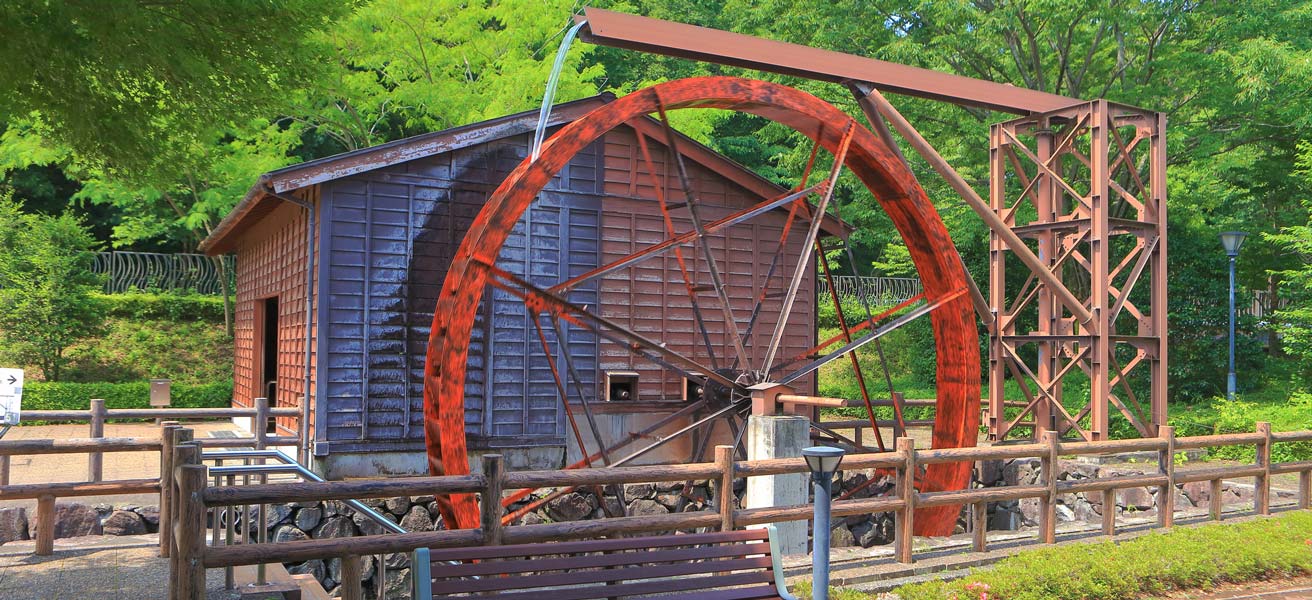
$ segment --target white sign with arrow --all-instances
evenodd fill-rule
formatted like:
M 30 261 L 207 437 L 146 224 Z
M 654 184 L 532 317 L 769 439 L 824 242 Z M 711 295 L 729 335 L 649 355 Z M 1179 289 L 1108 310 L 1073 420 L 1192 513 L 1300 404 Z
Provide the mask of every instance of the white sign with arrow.
M 23 387 L 23 370 L 14 368 L 0 368 L 0 425 L 9 426 L 18 425 L 20 420 L 21 402 Z

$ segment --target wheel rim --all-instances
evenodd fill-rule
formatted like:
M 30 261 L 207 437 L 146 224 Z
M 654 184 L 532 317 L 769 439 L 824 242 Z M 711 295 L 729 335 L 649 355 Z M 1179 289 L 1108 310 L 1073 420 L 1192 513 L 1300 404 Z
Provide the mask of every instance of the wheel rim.
M 936 448 L 974 446 L 979 425 L 979 347 L 972 309 L 967 294 L 967 276 L 938 213 L 903 162 L 871 132 L 831 105 L 807 93 L 773 83 L 729 77 L 708 77 L 673 81 L 641 90 L 601 107 L 564 127 L 543 145 L 537 162 L 523 161 L 494 191 L 466 234 L 454 258 L 438 300 L 428 346 L 425 374 L 425 430 L 430 474 L 467 474 L 469 467 L 464 428 L 464 390 L 469 344 L 477 311 L 494 264 L 513 227 L 551 178 L 578 153 L 612 129 L 649 114 L 686 108 L 719 108 L 758 115 L 795 129 L 835 156 L 862 181 L 891 219 L 906 244 L 921 279 L 932 322 L 937 361 L 936 410 L 932 446 Z M 971 465 L 965 463 L 933 464 L 918 478 L 922 491 L 961 489 L 969 485 Z M 437 501 L 448 528 L 477 528 L 480 511 L 472 494 L 455 494 Z M 945 535 L 952 531 L 958 508 L 949 506 L 917 511 L 916 530 L 919 535 Z

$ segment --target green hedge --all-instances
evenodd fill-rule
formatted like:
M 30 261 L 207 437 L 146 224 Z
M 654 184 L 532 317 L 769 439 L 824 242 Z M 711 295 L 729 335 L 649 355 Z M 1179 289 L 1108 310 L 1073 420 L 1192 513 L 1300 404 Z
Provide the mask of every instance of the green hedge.
M 936 581 L 899 587 L 895 592 L 901 600 L 942 600 L 946 598 L 1005 600 L 1074 599 L 1091 600 L 1131 598 L 1168 593 L 1175 590 L 1206 588 L 1225 582 L 1242 582 L 1312 573 L 1312 512 L 1300 511 L 1274 518 L 1265 518 L 1239 523 L 1211 524 L 1150 533 L 1122 542 L 1105 541 L 1025 551 L 955 582 Z
M 96 294 L 95 299 L 104 306 L 105 313 L 109 316 L 131 319 L 159 319 L 175 321 L 197 321 L 222 322 L 224 317 L 223 299 L 218 296 L 191 294 L 186 295 L 135 292 L 122 294 Z
M 144 381 L 123 383 L 28 382 L 24 387 L 22 406 L 23 410 L 88 410 L 92 398 L 105 399 L 107 408 L 149 408 L 149 383 Z M 191 385 L 173 384 L 171 390 L 171 408 L 203 408 L 226 407 L 231 405 L 233 386 L 231 381 Z

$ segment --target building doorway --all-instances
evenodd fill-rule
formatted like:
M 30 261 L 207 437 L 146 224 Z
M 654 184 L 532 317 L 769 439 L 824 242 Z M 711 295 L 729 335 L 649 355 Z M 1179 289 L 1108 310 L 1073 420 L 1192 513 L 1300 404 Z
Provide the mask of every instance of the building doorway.
M 260 375 L 257 381 L 258 388 L 255 396 L 267 397 L 271 406 L 277 406 L 278 353 L 279 337 L 279 313 L 277 297 L 272 297 L 259 302 L 261 331 L 259 346 L 261 352 L 260 367 Z M 276 425 L 273 419 L 269 419 L 266 432 L 273 434 L 276 430 Z

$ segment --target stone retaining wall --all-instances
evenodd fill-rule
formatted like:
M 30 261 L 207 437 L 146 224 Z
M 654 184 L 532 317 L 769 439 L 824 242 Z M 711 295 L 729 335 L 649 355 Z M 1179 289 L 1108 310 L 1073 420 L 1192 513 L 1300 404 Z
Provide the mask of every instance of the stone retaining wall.
M 125 505 L 116 508 L 107 504 L 90 505 L 73 502 L 56 502 L 54 514 L 54 538 L 62 538 L 101 535 L 134 535 L 158 532 L 159 512 L 156 506 Z M 21 540 L 31 540 L 38 525 L 35 514 L 23 507 L 0 508 L 0 544 Z

